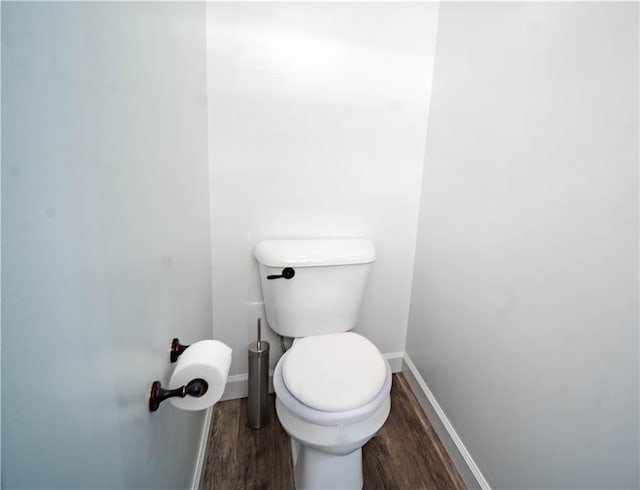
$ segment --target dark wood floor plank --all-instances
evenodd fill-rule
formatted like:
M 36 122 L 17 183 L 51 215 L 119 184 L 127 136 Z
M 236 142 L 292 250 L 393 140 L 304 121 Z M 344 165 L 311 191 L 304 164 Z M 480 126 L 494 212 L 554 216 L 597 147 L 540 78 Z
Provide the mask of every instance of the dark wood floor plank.
M 365 465 L 365 488 L 434 489 L 465 489 L 464 485 L 431 425 L 419 406 L 417 401 L 403 375 L 395 374 L 392 390 L 392 411 L 387 421 L 370 443 L 363 448 L 363 460 Z M 383 461 L 375 467 L 386 474 L 375 476 L 375 470 L 366 466 L 367 462 L 371 458 Z M 375 454 L 381 448 L 385 448 L 385 454 L 379 456 Z
M 201 490 L 252 489 L 294 489 L 293 482 L 289 438 L 277 421 L 274 404 L 275 398 L 270 395 L 270 423 L 260 430 L 254 431 L 247 427 L 246 408 L 246 398 L 222 402 L 216 408 L 209 439 L 200 486 Z
M 391 413 L 385 424 L 363 449 L 364 488 L 368 490 L 382 489 L 415 490 L 419 489 L 464 490 L 465 486 L 431 425 L 419 406 L 417 401 L 403 375 L 399 373 L 393 376 Z M 270 423 L 261 430 L 253 431 L 247 427 L 246 410 L 246 399 L 222 402 L 217 406 L 211 429 L 200 488 L 204 490 L 239 489 L 294 489 L 289 438 L 278 422 L 274 405 L 275 397 L 270 395 Z

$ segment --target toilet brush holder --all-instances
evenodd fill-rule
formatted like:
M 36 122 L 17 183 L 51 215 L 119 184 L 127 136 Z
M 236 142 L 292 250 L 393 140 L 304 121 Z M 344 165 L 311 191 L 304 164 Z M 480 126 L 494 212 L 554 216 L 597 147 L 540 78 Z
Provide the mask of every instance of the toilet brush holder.
M 247 416 L 248 426 L 252 429 L 259 429 L 263 427 L 268 423 L 269 413 L 268 399 L 269 389 L 269 356 L 270 346 L 268 342 L 261 340 L 261 319 L 257 320 L 258 337 L 257 341 L 251 343 L 248 348 L 248 385 Z

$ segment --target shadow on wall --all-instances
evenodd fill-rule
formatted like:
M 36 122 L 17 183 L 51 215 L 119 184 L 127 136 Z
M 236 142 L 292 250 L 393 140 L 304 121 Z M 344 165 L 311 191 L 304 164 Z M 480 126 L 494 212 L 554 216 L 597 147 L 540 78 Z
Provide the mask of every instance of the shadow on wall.
M 181 488 L 190 487 L 205 413 L 183 412 L 164 406 L 155 414 L 148 413 L 145 396 L 152 379 L 168 380 L 167 344 L 174 335 L 190 341 L 211 337 L 211 303 L 206 138 L 206 95 L 204 4 L 195 3 L 2 3 L 2 338 L 2 385 L 5 395 L 2 401 L 2 487 L 7 488 Z
M 442 3 L 440 15 L 407 346 L 407 352 L 493 488 L 638 488 L 638 413 L 638 3 Z

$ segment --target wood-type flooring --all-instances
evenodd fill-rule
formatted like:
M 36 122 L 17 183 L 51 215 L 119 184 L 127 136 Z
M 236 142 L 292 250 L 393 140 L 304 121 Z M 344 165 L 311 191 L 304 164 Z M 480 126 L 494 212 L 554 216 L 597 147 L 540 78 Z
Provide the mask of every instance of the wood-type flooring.
M 393 374 L 391 397 L 391 412 L 385 424 L 363 448 L 364 489 L 386 489 L 413 490 L 426 489 L 451 490 L 466 489 L 463 482 L 430 423 L 422 411 L 405 378 L 401 373 Z M 222 402 L 216 406 L 214 418 L 211 428 L 200 486 L 200 490 L 253 489 L 264 489 L 283 490 L 294 489 L 289 438 L 280 425 L 275 412 L 274 395 L 270 395 L 270 422 L 261 430 L 253 431 L 246 426 L 246 398 Z

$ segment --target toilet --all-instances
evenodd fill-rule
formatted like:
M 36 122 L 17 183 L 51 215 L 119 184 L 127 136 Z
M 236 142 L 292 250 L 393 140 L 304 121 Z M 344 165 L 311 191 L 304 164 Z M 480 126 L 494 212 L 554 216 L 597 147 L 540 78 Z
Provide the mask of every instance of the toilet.
M 359 489 L 363 486 L 362 463 L 362 448 L 385 423 L 390 410 L 391 368 L 375 345 L 363 336 L 350 331 L 354 328 L 370 268 L 375 259 L 375 248 L 368 239 L 306 239 L 302 240 L 264 240 L 255 247 L 255 256 L 258 262 L 268 324 L 279 335 L 294 338 L 293 343 L 277 364 L 273 377 L 278 419 L 290 437 L 296 489 Z

